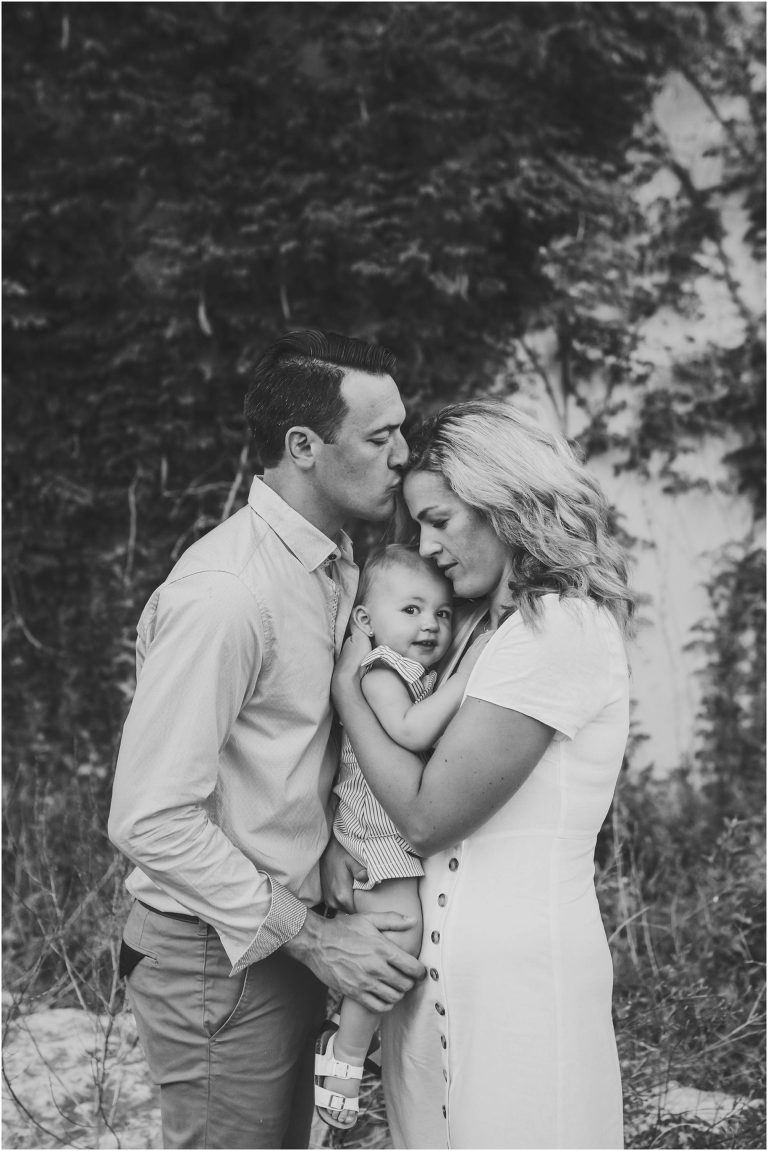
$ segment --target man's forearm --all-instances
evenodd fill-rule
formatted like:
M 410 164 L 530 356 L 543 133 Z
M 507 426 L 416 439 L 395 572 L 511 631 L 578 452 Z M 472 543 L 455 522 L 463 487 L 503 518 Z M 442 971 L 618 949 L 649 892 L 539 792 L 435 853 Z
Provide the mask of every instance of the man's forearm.
M 177 903 L 215 928 L 235 969 L 268 955 L 299 929 L 306 914 L 305 906 L 265 872 L 259 870 L 197 806 L 155 813 L 139 812 L 135 801 L 130 807 L 123 803 L 116 806 L 110 819 L 109 834 L 116 847 L 127 856 L 154 885 Z

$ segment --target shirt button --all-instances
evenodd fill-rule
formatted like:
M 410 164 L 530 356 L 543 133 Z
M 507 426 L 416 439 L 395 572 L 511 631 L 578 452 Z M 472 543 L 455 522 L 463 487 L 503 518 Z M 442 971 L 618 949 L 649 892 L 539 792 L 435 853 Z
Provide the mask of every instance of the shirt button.
M 433 931 L 431 934 L 431 941 L 435 944 L 439 943 L 440 939 L 440 933 L 437 931 Z
M 449 870 L 454 871 L 458 868 L 459 864 L 458 858 L 453 857 L 449 862 L 448 867 L 449 865 Z
M 445 1106 L 442 1106 L 442 1113 L 444 1118 L 447 1117 L 447 1113 L 446 1108 Z
M 442 1016 L 445 1015 L 445 1008 L 439 1003 L 435 1003 L 435 1008 L 438 1014 Z
M 439 973 L 435 968 L 431 968 L 429 972 L 431 978 L 436 981 L 439 977 Z
M 445 906 L 446 902 L 446 894 L 440 894 L 437 901 L 439 906 L 441 907 Z
M 442 1048 L 445 1049 L 447 1048 L 447 1041 L 446 1036 L 441 1034 L 440 1039 Z
M 443 1076 L 445 1081 L 447 1082 L 448 1080 L 448 1075 L 447 1070 L 443 1069 Z

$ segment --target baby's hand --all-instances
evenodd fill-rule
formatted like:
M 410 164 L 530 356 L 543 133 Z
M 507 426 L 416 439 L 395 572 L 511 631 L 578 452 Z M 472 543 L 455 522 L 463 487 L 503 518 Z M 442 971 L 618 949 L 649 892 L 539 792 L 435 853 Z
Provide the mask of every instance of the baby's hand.
M 370 638 L 353 621 L 349 636 L 342 646 L 341 652 L 336 662 L 332 683 L 332 697 L 338 705 L 343 696 L 345 691 L 354 686 L 359 680 L 360 665 L 365 656 L 372 650 Z
M 342 649 L 340 659 L 348 658 L 351 662 L 355 658 L 358 671 L 362 660 L 372 651 L 372 640 L 353 619 L 350 625 L 350 633 Z

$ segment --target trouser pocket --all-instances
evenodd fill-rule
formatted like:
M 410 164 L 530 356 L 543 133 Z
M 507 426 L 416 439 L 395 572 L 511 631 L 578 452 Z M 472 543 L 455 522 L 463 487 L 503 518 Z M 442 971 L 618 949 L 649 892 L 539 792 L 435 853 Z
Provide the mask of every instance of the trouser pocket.
M 128 978 L 131 973 L 141 960 L 147 958 L 146 953 L 140 951 L 127 944 L 123 938 L 121 945 L 119 956 L 119 965 L 118 972 L 119 978 Z
M 149 912 L 140 902 L 134 901 L 125 924 L 119 958 L 119 977 L 127 979 L 142 960 L 146 960 L 155 968 L 158 964 L 156 948 L 151 941 L 151 932 L 147 928 Z
M 210 930 L 205 941 L 205 946 L 202 975 L 203 1001 L 203 1027 L 210 1039 L 220 1038 L 223 1032 L 236 1021 L 242 1012 L 247 1001 L 248 976 L 250 968 L 246 967 L 236 975 L 230 976 L 231 965 L 215 932 Z

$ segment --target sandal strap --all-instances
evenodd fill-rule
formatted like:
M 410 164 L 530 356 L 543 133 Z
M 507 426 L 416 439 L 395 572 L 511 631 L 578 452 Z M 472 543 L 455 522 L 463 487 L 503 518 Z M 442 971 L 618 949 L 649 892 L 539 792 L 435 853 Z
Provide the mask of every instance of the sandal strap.
M 358 1097 L 346 1097 L 338 1093 L 334 1093 L 319 1085 L 315 1085 L 315 1105 L 328 1110 L 337 1111 L 345 1110 L 357 1113 L 359 1113 L 360 1107 Z
M 330 1076 L 342 1079 L 362 1079 L 364 1068 L 360 1066 L 351 1065 L 336 1059 L 331 1048 L 331 1053 L 316 1053 L 315 1058 L 315 1074 L 324 1077 Z

